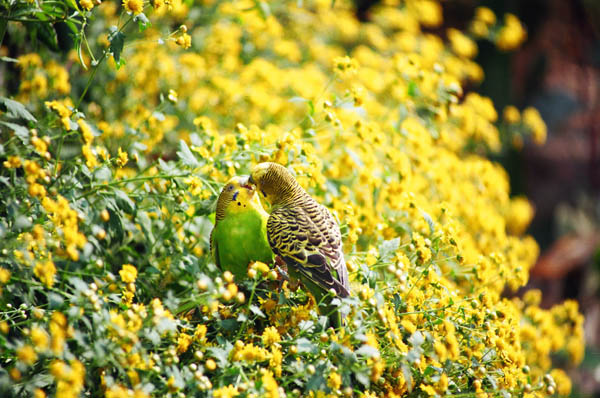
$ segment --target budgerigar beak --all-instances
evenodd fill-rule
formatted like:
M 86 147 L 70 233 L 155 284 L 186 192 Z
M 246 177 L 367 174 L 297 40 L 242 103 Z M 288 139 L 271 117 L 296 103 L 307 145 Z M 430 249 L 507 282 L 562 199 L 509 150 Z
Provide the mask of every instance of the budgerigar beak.
M 255 188 L 253 184 L 254 184 L 251 178 L 251 176 L 249 176 L 242 180 L 240 186 L 249 190 L 254 190 L 254 188 Z

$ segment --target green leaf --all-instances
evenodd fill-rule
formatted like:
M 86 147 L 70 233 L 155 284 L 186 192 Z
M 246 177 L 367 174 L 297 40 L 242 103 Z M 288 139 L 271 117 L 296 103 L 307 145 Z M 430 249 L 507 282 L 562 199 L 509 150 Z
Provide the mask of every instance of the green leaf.
M 37 38 L 45 44 L 49 48 L 54 51 L 59 51 L 58 41 L 56 32 L 52 23 L 36 23 L 36 29 L 37 27 L 36 34 Z
M 144 13 L 140 13 L 133 18 L 133 20 L 137 22 L 139 31 L 142 32 L 147 28 L 151 26 L 151 24 L 149 20 L 145 15 Z
M 417 94 L 417 89 L 418 89 L 417 85 L 414 81 L 410 81 L 408 87 L 407 92 L 409 96 L 414 98 Z
M 11 129 L 15 134 L 22 142 L 24 144 L 28 144 L 29 140 L 29 131 L 27 128 L 17 124 L 3 121 L 0 121 L 0 124 L 5 126 Z
M 354 374 L 357 381 L 367 388 L 370 386 L 370 375 L 365 371 L 360 370 L 362 371 L 356 371 Z
M 271 12 L 270 7 L 268 3 L 264 1 L 259 1 L 257 5 L 258 5 L 258 8 L 262 17 L 265 18 L 269 17 L 271 14 Z
M 10 116 L 14 118 L 18 118 L 33 122 L 37 121 L 33 115 L 26 109 L 24 105 L 19 102 L 4 97 L 0 97 L 0 103 L 5 107 L 7 112 Z
M 400 238 L 396 238 L 389 240 L 382 242 L 382 243 L 379 248 L 379 253 L 380 257 L 382 260 L 386 260 L 390 258 L 395 254 L 398 249 L 400 245 Z
M 310 353 L 314 353 L 317 351 L 317 347 L 306 338 L 301 338 L 296 341 L 296 345 L 299 353 L 307 352 Z
M 380 357 L 379 350 L 369 345 L 365 344 L 364 343 L 355 353 L 358 355 L 362 355 L 366 357 L 375 358 Z
M 72 8 L 76 10 L 78 10 L 78 8 L 75 0 L 66 0 L 66 3 Z
M 423 216 L 427 223 L 430 229 L 430 233 L 433 234 L 435 230 L 435 225 L 433 220 L 430 215 L 426 212 L 422 210 L 419 210 L 422 216 Z
M 184 140 L 180 140 L 179 150 L 177 153 L 178 157 L 180 158 L 184 165 L 194 168 L 199 166 L 199 162 L 193 154 Z
M 144 211 L 137 213 L 137 219 L 141 226 L 144 233 L 146 237 L 152 245 L 154 243 L 155 239 L 152 232 L 152 226 L 151 221 L 148 215 L 145 211 Z
M 228 364 L 228 359 L 229 353 L 233 347 L 232 343 L 226 342 L 225 344 L 225 348 L 213 347 L 207 348 L 207 350 L 210 354 L 217 362 L 220 368 L 225 368 Z
M 126 193 L 120 190 L 116 189 L 115 188 L 114 194 L 115 192 L 115 197 L 117 206 L 122 209 L 128 213 L 133 213 L 135 210 L 135 204 L 129 197 Z
M 316 373 L 311 376 L 306 385 L 306 389 L 310 391 L 323 391 L 326 387 L 326 381 L 323 375 L 326 374 L 324 366 L 318 366 Z
M 254 305 L 251 305 L 249 308 L 251 312 L 258 316 L 258 317 L 265 318 L 266 318 L 266 316 L 262 310 L 260 310 L 260 308 Z
M 109 49 L 112 53 L 116 63 L 117 63 L 117 69 L 122 66 L 121 61 L 121 55 L 126 37 L 123 33 L 118 30 L 116 26 L 111 26 L 109 36 L 108 38 L 110 43 Z

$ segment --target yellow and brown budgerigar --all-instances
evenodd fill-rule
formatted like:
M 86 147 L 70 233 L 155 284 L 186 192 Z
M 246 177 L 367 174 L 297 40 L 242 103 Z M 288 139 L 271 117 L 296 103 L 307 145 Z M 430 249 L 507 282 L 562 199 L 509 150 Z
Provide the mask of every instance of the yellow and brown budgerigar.
M 248 184 L 256 185 L 257 189 L 271 205 L 271 212 L 267 222 L 267 237 L 272 250 L 278 256 L 287 264 L 290 275 L 300 280 L 315 298 L 321 311 L 329 315 L 330 323 L 335 327 L 340 326 L 342 318 L 326 297 L 331 290 L 337 296 L 343 298 L 350 295 L 347 269 L 342 248 L 341 234 L 338 224 L 328 209 L 317 202 L 301 187 L 291 173 L 283 166 L 277 163 L 265 162 L 257 165 L 252 169 Z

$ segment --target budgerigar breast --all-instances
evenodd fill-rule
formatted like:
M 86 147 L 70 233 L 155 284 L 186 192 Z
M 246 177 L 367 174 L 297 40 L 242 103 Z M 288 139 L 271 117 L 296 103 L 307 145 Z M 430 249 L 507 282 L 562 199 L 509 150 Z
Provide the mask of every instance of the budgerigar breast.
M 348 275 L 343 255 L 341 237 L 338 225 L 333 217 L 326 208 L 307 196 L 297 203 L 285 205 L 276 208 L 271 214 L 267 223 L 267 234 L 271 248 L 287 262 L 292 261 L 299 267 L 298 271 L 325 289 L 334 289 L 339 296 L 346 298 L 349 294 Z

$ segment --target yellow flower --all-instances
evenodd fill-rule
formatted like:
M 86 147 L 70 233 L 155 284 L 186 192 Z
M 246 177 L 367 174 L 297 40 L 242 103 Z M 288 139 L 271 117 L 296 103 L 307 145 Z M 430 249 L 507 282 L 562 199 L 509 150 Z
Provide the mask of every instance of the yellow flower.
M 46 394 L 42 389 L 38 388 L 37 387 L 34 391 L 33 398 L 46 398 Z
M 496 44 L 501 50 L 508 51 L 518 48 L 525 39 L 527 35 L 526 31 L 517 17 L 512 14 L 505 14 L 505 24 L 499 32 Z
M 25 346 L 22 346 L 16 350 L 17 356 L 19 360 L 27 365 L 32 365 L 37 359 L 37 355 L 32 347 L 28 345 L 23 345 Z
M 51 260 L 44 261 L 40 261 L 36 262 L 34 269 L 34 273 L 42 283 L 48 287 L 51 287 L 54 283 L 54 279 L 56 272 L 56 268 L 54 262 Z
M 333 59 L 334 69 L 333 67 L 335 73 L 341 76 L 345 76 L 351 74 L 356 74 L 358 69 L 358 62 L 354 59 L 347 56 L 342 57 L 337 57 Z
M 265 347 L 269 347 L 276 343 L 278 343 L 281 339 L 281 338 L 276 328 L 272 326 L 266 328 L 265 329 L 262 335 L 262 340 L 263 344 Z
M 170 89 L 167 97 L 170 102 L 174 103 L 174 104 L 178 102 L 178 93 L 174 89 Z
M 127 152 L 122 151 L 121 147 L 119 147 L 118 150 L 117 161 L 117 165 L 120 167 L 122 167 L 126 165 L 128 161 L 128 156 Z
M 415 15 L 422 25 L 429 27 L 437 27 L 443 22 L 442 9 L 441 5 L 437 1 L 431 0 L 420 0 L 409 3 L 415 7 Z
M 142 13 L 144 4 L 143 5 L 143 0 L 123 0 L 122 4 L 126 11 L 134 14 L 135 15 Z
M 92 142 L 94 137 L 93 133 L 91 129 L 84 119 L 79 119 L 78 118 L 77 123 L 80 129 L 82 136 L 84 140 L 84 143 L 88 144 Z
M 181 354 L 187 351 L 192 341 L 192 336 L 189 335 L 184 333 L 181 333 L 178 338 L 177 343 L 177 354 Z
M 479 20 L 488 25 L 493 25 L 496 21 L 496 17 L 493 11 L 490 9 L 486 7 L 477 7 L 476 10 L 475 15 L 475 19 Z
M 239 393 L 237 387 L 231 386 L 233 385 L 227 385 L 229 386 L 222 387 L 214 390 L 213 393 L 213 397 L 216 398 L 231 398 L 235 397 L 240 394 Z
M 0 267 L 0 284 L 5 284 L 9 281 L 11 274 L 12 273 L 8 270 L 4 268 Z
M 99 165 L 98 161 L 90 144 L 85 144 L 87 145 L 82 146 L 82 153 L 86 161 L 86 165 L 91 171 Z
M 37 350 L 44 350 L 48 348 L 49 344 L 49 337 L 46 331 L 39 327 L 36 326 L 31 329 L 31 335 L 30 333 L 31 340 L 33 344 Z
M 332 390 L 337 390 L 341 387 L 342 379 L 341 381 L 341 376 L 336 372 L 331 372 L 328 377 L 327 384 Z
M 262 376 L 262 380 L 265 391 L 265 398 L 279 398 L 280 396 L 279 392 L 279 388 L 271 370 L 265 370 Z
M 89 11 L 90 10 L 94 7 L 94 2 L 91 0 L 80 0 L 80 5 L 85 9 Z
M 510 124 L 515 124 L 519 122 L 521 117 L 520 118 L 520 113 L 518 109 L 514 106 L 510 105 L 505 107 L 503 113 L 503 117 L 506 122 Z
M 124 283 L 134 283 L 137 277 L 137 271 L 136 267 L 130 264 L 124 264 L 119 272 L 121 278 Z
M 210 358 L 206 361 L 205 366 L 207 370 L 212 371 L 216 369 L 217 367 L 217 366 L 216 362 L 212 359 L 210 359 Z
M 9 156 L 7 160 L 3 162 L 3 166 L 6 168 L 17 168 L 21 166 L 21 158 L 13 155 L 14 156 Z
M 547 128 L 545 123 L 541 117 L 537 109 L 529 107 L 524 110 L 522 114 L 523 122 L 526 126 L 530 128 L 533 138 L 534 142 L 540 145 L 545 143 L 547 134 Z
M 534 210 L 531 204 L 526 198 L 518 197 L 510 201 L 510 204 L 506 222 L 508 231 L 514 235 L 521 235 L 529 225 L 534 215 Z
M 467 58 L 473 58 L 477 53 L 477 46 L 475 42 L 467 36 L 458 30 L 453 28 L 449 28 L 447 32 L 448 38 L 451 44 L 453 51 L 460 56 Z
M 190 35 L 186 33 L 182 33 L 176 40 L 176 44 L 184 48 L 184 49 L 188 49 L 191 45 L 191 37 Z

